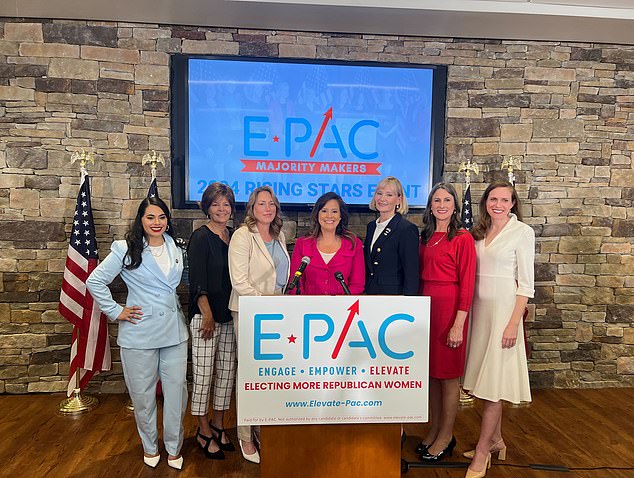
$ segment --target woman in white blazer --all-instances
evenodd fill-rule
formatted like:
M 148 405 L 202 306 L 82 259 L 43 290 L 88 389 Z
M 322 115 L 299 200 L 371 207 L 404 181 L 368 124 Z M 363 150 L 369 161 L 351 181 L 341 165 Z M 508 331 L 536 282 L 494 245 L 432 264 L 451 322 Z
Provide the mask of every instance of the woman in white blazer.
M 290 260 L 286 247 L 285 238 L 281 230 L 283 223 L 281 215 L 280 204 L 273 191 L 269 186 L 262 186 L 252 192 L 247 203 L 245 224 L 234 232 L 229 247 L 229 271 L 233 289 L 230 297 L 229 308 L 232 312 L 236 338 L 238 337 L 238 309 L 240 296 L 261 296 L 282 294 L 288 280 Z M 253 441 L 252 426 L 238 426 L 238 438 L 242 453 L 246 460 L 256 463 L 260 462 L 259 453 Z M 257 440 L 257 429 L 255 436 Z
M 118 340 L 125 379 L 134 407 L 135 419 L 144 450 L 144 463 L 155 468 L 160 460 L 157 427 L 156 385 L 160 377 L 164 400 L 163 414 L 164 441 L 170 467 L 181 469 L 183 461 L 180 451 L 183 440 L 183 418 L 187 403 L 187 387 L 186 380 L 188 331 L 176 291 L 181 279 L 183 268 L 182 252 L 171 237 L 172 230 L 168 206 L 159 198 L 146 198 L 141 202 L 135 219 L 124 240 L 115 241 L 111 247 L 111 252 L 92 273 L 87 281 L 87 288 L 109 320 L 119 322 Z M 126 284 L 128 291 L 125 307 L 114 302 L 108 286 L 119 275 Z

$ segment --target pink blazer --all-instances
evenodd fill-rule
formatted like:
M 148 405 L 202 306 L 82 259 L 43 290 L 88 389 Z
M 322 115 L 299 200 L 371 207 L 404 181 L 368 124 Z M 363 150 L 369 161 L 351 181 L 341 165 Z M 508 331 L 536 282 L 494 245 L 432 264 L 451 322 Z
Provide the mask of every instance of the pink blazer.
M 359 239 L 355 237 L 355 246 L 353 250 L 351 241 L 343 238 L 341 247 L 332 258 L 328 264 L 325 263 L 317 247 L 315 238 L 305 236 L 298 239 L 292 254 L 290 271 L 292 280 L 293 275 L 299 266 L 303 257 L 308 255 L 310 262 L 300 280 L 302 294 L 309 295 L 343 295 L 344 291 L 340 283 L 334 277 L 335 272 L 340 271 L 343 275 L 352 295 L 360 295 L 364 291 L 365 271 L 363 245 Z

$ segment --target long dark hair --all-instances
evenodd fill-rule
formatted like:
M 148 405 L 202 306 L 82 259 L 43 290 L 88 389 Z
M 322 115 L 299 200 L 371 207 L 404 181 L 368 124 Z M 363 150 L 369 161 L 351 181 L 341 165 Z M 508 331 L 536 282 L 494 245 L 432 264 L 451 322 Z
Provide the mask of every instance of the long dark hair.
M 455 189 L 450 183 L 440 182 L 433 186 L 429 194 L 426 208 L 423 217 L 423 226 L 421 232 L 421 243 L 425 245 L 429 241 L 436 229 L 436 219 L 432 212 L 431 206 L 434 194 L 441 189 L 446 191 L 453 197 L 454 205 L 454 212 L 451 217 L 448 228 L 447 235 L 447 240 L 450 241 L 457 235 L 461 227 L 461 206 Z
M 340 236 L 350 240 L 354 249 L 356 236 L 352 231 L 348 229 L 349 215 L 346 203 L 343 200 L 339 195 L 333 192 L 328 192 L 319 197 L 314 206 L 311 212 L 311 229 L 307 235 L 317 239 L 321 232 L 321 227 L 319 223 L 319 211 L 331 200 L 335 200 L 338 202 L 341 218 L 339 223 L 336 228 L 335 233 Z
M 507 188 L 511 190 L 513 205 L 511 209 L 511 213 L 515 214 L 518 220 L 523 222 L 523 217 L 521 213 L 521 204 L 517 193 L 512 183 L 505 180 L 497 180 L 489 184 L 482 196 L 479 203 L 479 214 L 477 222 L 471 233 L 475 240 L 483 240 L 487 231 L 491 225 L 491 219 L 487 211 L 486 203 L 490 194 L 494 189 L 501 188 Z
M 166 233 L 173 237 L 173 230 L 170 213 L 167 205 L 163 200 L 158 197 L 147 197 L 141 201 L 135 218 L 125 237 L 128 249 L 123 261 L 124 267 L 129 270 L 138 268 L 142 262 L 142 254 L 144 247 L 144 239 L 145 237 L 142 222 L 142 218 L 147 208 L 151 205 L 158 206 L 165 214 L 167 218 L 167 224 Z

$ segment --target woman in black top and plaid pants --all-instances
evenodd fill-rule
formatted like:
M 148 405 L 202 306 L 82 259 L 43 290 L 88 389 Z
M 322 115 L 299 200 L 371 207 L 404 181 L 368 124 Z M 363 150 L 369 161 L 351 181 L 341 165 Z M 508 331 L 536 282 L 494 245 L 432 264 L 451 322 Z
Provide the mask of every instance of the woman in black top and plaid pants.
M 228 245 L 230 233 L 227 224 L 235 209 L 234 195 L 230 187 L 220 183 L 213 183 L 206 188 L 201 201 L 201 208 L 209 218 L 208 223 L 194 231 L 189 241 L 188 254 L 190 281 L 190 293 L 189 312 L 192 343 L 193 386 L 191 400 L 191 413 L 198 418 L 197 442 L 208 458 L 224 459 L 224 451 L 234 451 L 235 448 L 224 431 L 223 423 L 224 411 L 229 409 L 236 369 L 236 343 L 231 314 L 228 305 L 232 287 L 228 267 Z M 214 369 L 216 365 L 213 395 L 213 415 L 210 423 L 208 418 L 209 400 Z

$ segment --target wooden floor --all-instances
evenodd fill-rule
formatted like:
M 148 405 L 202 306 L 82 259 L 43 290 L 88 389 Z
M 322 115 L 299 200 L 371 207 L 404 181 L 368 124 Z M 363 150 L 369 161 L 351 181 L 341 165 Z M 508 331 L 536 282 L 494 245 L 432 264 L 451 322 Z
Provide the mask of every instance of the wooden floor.
M 186 416 L 186 435 L 183 451 L 185 463 L 182 473 L 167 467 L 165 456 L 155 470 L 142 464 L 142 453 L 132 414 L 123 407 L 128 397 L 120 395 L 100 395 L 101 406 L 89 413 L 78 417 L 63 416 L 56 411 L 63 397 L 59 395 L 0 395 L 0 477 L 36 478 L 41 477 L 89 478 L 96 477 L 229 477 L 250 478 L 259 477 L 259 467 L 242 459 L 239 451 L 230 453 L 225 461 L 207 460 L 196 446 L 194 438 L 196 427 L 192 416 Z M 634 467 L 634 389 L 606 389 L 602 390 L 551 390 L 534 392 L 534 402 L 529 407 L 505 408 L 504 435 L 509 449 L 506 464 L 524 466 L 537 463 L 573 467 Z M 608 470 L 555 472 L 505 466 L 495 462 L 487 477 L 558 478 L 576 477 L 599 478 L 634 478 L 633 470 Z M 459 410 L 455 432 L 458 444 L 452 460 L 467 462 L 460 455 L 475 444 L 479 428 L 480 410 L 478 406 Z M 415 460 L 413 449 L 424 433 L 425 424 L 409 424 L 405 427 L 408 437 L 403 452 L 405 460 Z M 464 477 L 465 469 L 415 469 L 407 471 L 407 477 Z M 228 432 L 236 444 L 235 417 L 233 413 L 228 418 L 234 425 Z

